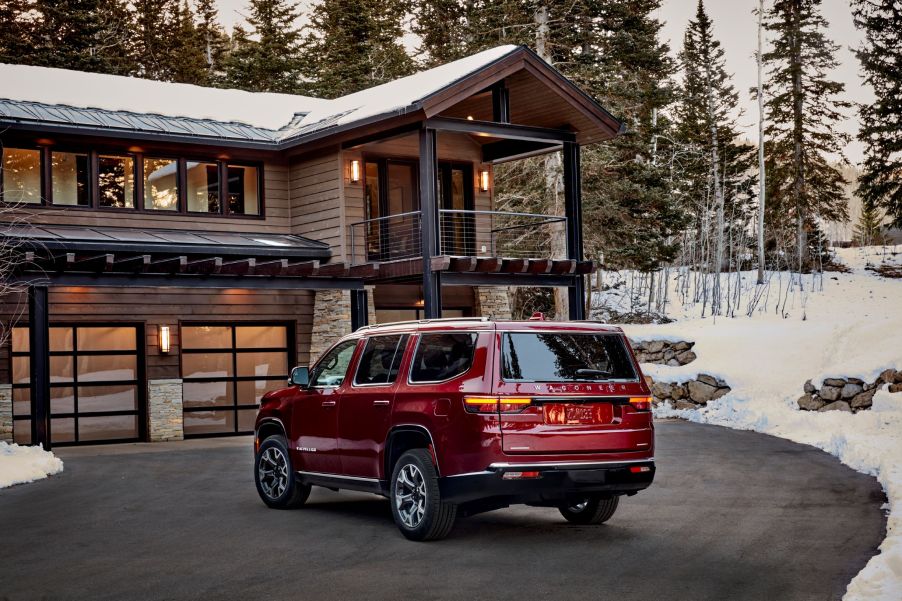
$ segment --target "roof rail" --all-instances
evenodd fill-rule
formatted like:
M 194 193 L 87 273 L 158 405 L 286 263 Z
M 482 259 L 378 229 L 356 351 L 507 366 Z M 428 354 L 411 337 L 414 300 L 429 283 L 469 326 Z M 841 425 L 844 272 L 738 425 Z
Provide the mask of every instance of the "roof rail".
M 482 322 L 492 321 L 490 317 L 478 316 L 480 317 L 454 317 L 412 320 L 391 322 L 368 325 L 358 328 L 358 332 L 379 327 L 415 324 L 425 324 L 437 322 L 475 321 Z

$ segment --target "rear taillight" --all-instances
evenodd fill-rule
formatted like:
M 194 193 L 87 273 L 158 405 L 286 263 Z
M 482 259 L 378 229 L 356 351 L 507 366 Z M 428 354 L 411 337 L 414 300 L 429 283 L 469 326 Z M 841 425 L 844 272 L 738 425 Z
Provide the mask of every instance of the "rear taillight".
M 536 479 L 541 478 L 541 471 L 524 471 L 520 472 L 514 471 L 509 472 L 505 472 L 501 478 L 505 480 L 528 479 Z
M 630 405 L 637 411 L 650 411 L 652 407 L 652 397 L 648 396 L 643 396 L 641 397 L 630 397 L 629 400 Z
M 651 471 L 651 467 L 647 466 L 632 466 L 628 469 L 632 473 L 646 473 Z
M 515 413 L 521 411 L 532 402 L 532 398 L 520 397 L 494 396 L 464 396 L 464 402 L 466 410 L 471 413 Z

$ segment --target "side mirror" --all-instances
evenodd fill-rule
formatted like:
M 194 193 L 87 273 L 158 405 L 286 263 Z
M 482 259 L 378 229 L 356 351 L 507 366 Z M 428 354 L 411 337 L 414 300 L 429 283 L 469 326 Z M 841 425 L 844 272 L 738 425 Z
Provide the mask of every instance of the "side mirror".
M 292 369 L 289 380 L 289 384 L 299 386 L 303 388 L 307 387 L 309 383 L 309 367 L 296 367 Z

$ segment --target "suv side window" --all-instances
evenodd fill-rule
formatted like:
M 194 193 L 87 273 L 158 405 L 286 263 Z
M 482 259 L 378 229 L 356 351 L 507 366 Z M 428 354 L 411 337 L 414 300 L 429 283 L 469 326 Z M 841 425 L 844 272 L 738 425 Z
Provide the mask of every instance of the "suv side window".
M 357 344 L 357 339 L 346 341 L 338 345 L 329 352 L 316 366 L 310 381 L 310 387 L 337 387 L 343 382 Z
M 447 380 L 467 372 L 472 364 L 477 337 L 475 333 L 446 333 L 421 334 L 414 359 L 410 374 L 410 382 L 431 382 Z
M 375 336 L 368 338 L 355 375 L 354 384 L 359 385 L 384 385 L 393 383 L 397 377 L 408 338 L 408 334 L 398 334 L 385 336 Z

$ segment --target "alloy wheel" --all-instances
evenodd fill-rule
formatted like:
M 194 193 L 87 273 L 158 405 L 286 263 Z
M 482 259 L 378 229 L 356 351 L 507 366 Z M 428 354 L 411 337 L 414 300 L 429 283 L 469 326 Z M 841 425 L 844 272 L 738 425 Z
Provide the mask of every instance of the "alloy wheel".
M 588 504 L 588 499 L 584 499 L 578 502 L 570 504 L 568 507 L 569 510 L 575 513 L 581 512 L 585 510 Z
M 283 452 L 278 447 L 269 447 L 261 455 L 258 467 L 259 481 L 264 494 L 270 499 L 275 500 L 282 496 L 288 486 L 289 478 L 288 462 Z
M 406 528 L 416 528 L 423 519 L 426 511 L 427 492 L 425 479 L 421 471 L 416 465 L 410 463 L 403 466 L 399 472 L 395 484 L 395 502 L 400 519 Z

